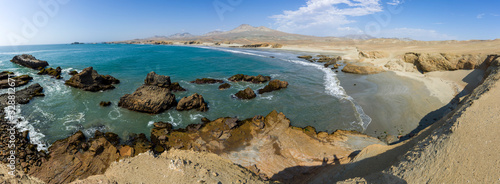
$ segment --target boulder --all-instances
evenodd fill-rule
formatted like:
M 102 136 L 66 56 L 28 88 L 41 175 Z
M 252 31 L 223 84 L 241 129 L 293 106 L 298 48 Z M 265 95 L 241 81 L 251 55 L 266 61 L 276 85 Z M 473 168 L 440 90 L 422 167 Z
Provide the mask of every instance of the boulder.
M 225 84 L 221 84 L 218 88 L 219 90 L 223 90 L 227 89 L 231 87 L 231 85 L 227 83 L 223 83 Z
M 208 110 L 208 106 L 206 102 L 204 101 L 203 96 L 196 93 L 192 95 L 187 97 L 183 97 L 178 103 L 178 104 L 176 108 L 178 111 L 189 110 L 193 109 L 204 112 Z
M 55 68 L 57 69 L 51 68 L 45 68 L 40 70 L 37 74 L 40 75 L 49 75 L 55 77 L 57 79 L 61 79 L 62 77 L 60 76 L 61 74 L 62 69 L 59 67 Z
M 160 113 L 176 105 L 175 95 L 170 92 L 172 92 L 171 87 L 170 77 L 168 76 L 159 75 L 151 71 L 146 78 L 145 83 L 141 86 L 132 94 L 126 94 L 120 98 L 118 106 L 131 110 L 141 112 L 151 113 L 155 114 Z
M 8 79 L 9 77 L 10 76 L 8 75 L 13 76 L 14 73 L 9 71 L 4 71 L 0 72 L 0 80 Z
M 190 83 L 203 84 L 209 84 L 220 83 L 224 83 L 224 81 L 222 80 L 207 78 L 204 78 L 200 79 L 196 79 L 195 81 L 191 81 Z
M 227 79 L 230 81 L 235 82 L 245 81 L 243 82 L 259 83 L 263 83 L 268 81 L 272 79 L 271 78 L 270 76 L 261 76 L 263 75 L 251 76 L 242 74 L 238 74 L 233 76 Z
M 21 54 L 23 55 L 18 55 L 14 56 L 11 62 L 27 67 L 38 70 L 42 69 L 49 65 L 47 61 L 39 60 L 34 57 L 34 56 L 26 54 Z
M 256 97 L 256 95 L 252 89 L 248 87 L 244 90 L 242 90 L 240 91 L 235 94 L 236 97 L 242 99 L 252 99 Z
M 270 81 L 268 85 L 267 85 L 263 88 L 258 90 L 258 93 L 261 94 L 277 90 L 279 90 L 283 88 L 287 88 L 288 84 L 289 83 L 285 81 L 281 81 L 277 79 L 274 79 Z
M 182 88 L 178 82 L 176 82 L 172 83 L 169 76 L 163 75 L 159 75 L 154 72 L 149 72 L 151 73 L 148 73 L 146 78 L 144 81 L 144 83 L 145 85 L 156 86 L 169 89 L 173 92 L 182 91 L 186 91 L 186 89 Z
M 71 75 L 75 75 L 79 73 L 78 72 L 74 70 L 71 71 L 67 74 Z
M 116 88 L 112 85 L 120 83 L 118 82 L 121 82 L 117 79 L 109 75 L 100 75 L 91 67 L 89 67 L 84 69 L 79 73 L 73 76 L 68 80 L 65 83 L 66 85 L 77 88 L 82 89 L 86 91 L 97 92 L 97 91 L 113 89 Z
M 374 74 L 379 73 L 385 71 L 384 69 L 371 65 L 363 65 L 351 64 L 347 64 L 342 70 L 343 72 L 357 74 Z
M 33 79 L 31 76 L 27 75 L 20 75 L 22 76 L 13 77 L 9 79 L 6 79 L 0 80 L 0 89 L 3 89 L 12 87 L 16 87 L 23 86 L 27 84 Z M 11 84 L 14 80 L 14 84 L 15 85 L 11 86 L 10 82 Z
M 37 83 L 29 86 L 28 87 L 18 91 L 16 91 L 15 96 L 16 103 L 21 104 L 27 104 L 33 97 L 40 96 L 44 96 L 43 92 L 42 94 L 43 88 Z M 0 95 L 0 111 L 2 111 L 4 107 L 8 106 L 7 101 L 8 103 L 8 100 L 9 94 L 5 93 L 5 94 Z
M 104 102 L 106 101 L 101 101 L 99 105 L 105 107 L 112 105 L 111 104 L 111 102 L 110 101 Z

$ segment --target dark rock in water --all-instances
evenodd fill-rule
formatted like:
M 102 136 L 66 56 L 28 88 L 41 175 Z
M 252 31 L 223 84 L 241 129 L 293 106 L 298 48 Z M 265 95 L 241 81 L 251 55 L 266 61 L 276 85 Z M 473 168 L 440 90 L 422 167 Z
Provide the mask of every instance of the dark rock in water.
M 160 113 L 176 105 L 175 95 L 170 92 L 172 92 L 171 87 L 170 77 L 168 76 L 159 75 L 151 71 L 146 78 L 145 83 L 140 87 L 132 94 L 127 94 L 121 97 L 118 106 L 129 109 L 134 111 L 151 113 L 155 114 Z
M 316 61 L 322 63 L 326 63 L 330 65 L 334 64 L 338 61 L 342 60 L 342 57 L 340 56 L 335 57 L 331 57 L 323 55 L 317 55 L 321 57 L 317 59 L 313 59 Z
M 187 97 L 183 97 L 178 103 L 177 107 L 175 108 L 179 111 L 195 109 L 203 112 L 208 110 L 208 106 L 206 102 L 204 101 L 203 96 L 196 93 L 192 95 Z
M 201 121 L 204 123 L 207 123 L 211 121 L 207 118 L 205 117 L 203 117 L 202 119 L 201 117 Z
M 39 60 L 34 57 L 34 56 L 26 54 L 22 54 L 24 55 L 18 55 L 14 57 L 13 58 L 11 61 L 12 62 L 20 65 L 23 66 L 38 70 L 42 69 L 49 65 L 47 61 Z
M 311 60 L 313 57 L 309 55 L 301 55 L 303 56 L 298 56 L 298 58 L 303 59 L 310 61 L 311 61 Z
M 8 79 L 10 73 L 10 77 L 11 76 L 15 73 L 8 71 L 3 71 L 1 72 L 0 73 L 0 80 L 7 79 Z
M 273 91 L 282 89 L 283 88 L 287 88 L 288 84 L 289 83 L 285 81 L 281 81 L 277 79 L 273 79 L 275 80 L 271 80 L 268 85 L 266 85 L 263 89 L 259 89 L 258 92 L 260 94 L 261 94 Z
M 168 88 L 173 92 L 184 91 L 186 91 L 186 89 L 182 88 L 178 82 L 176 82 L 172 83 Z
M 17 104 L 27 104 L 33 97 L 40 96 L 44 96 L 43 92 L 42 94 L 43 88 L 37 83 L 29 86 L 28 87 L 18 91 L 16 91 L 15 95 L 15 99 Z M 4 94 L 0 95 L 0 111 L 2 111 L 4 107 L 8 106 L 8 100 L 9 94 L 5 93 L 7 94 Z
M 146 85 L 162 87 L 166 88 L 170 86 L 171 84 L 170 77 L 168 76 L 163 75 L 159 75 L 154 72 L 149 72 L 151 73 L 148 73 L 146 78 L 144 81 L 144 85 Z
M 73 76 L 68 80 L 65 83 L 66 85 L 85 90 L 86 91 L 97 92 L 97 91 L 113 89 L 116 88 L 112 85 L 115 84 L 119 84 L 119 80 L 109 75 L 100 75 L 91 67 L 89 67 L 84 69 L 79 73 Z
M 171 83 L 170 77 L 168 76 L 163 75 L 159 75 L 154 72 L 150 72 L 144 81 L 145 85 L 156 86 L 170 89 L 173 92 L 182 91 L 186 91 L 186 89 L 182 88 L 179 84 L 178 82 Z
M 209 84 L 220 83 L 224 83 L 224 81 L 222 80 L 207 78 L 204 78 L 200 79 L 196 79 L 195 81 L 191 81 L 190 83 L 203 84 Z
M 241 99 L 252 99 L 256 97 L 256 95 L 252 89 L 248 87 L 244 90 L 242 90 L 236 93 L 235 96 Z
M 111 104 L 111 102 L 110 101 L 104 102 L 106 101 L 101 101 L 99 105 L 105 107 L 112 105 Z
M 27 84 L 33 79 L 31 76 L 27 75 L 20 75 L 22 76 L 13 77 L 9 79 L 6 79 L 0 80 L 0 89 L 11 88 L 9 87 L 16 87 L 23 86 Z M 11 85 L 12 82 L 14 82 L 14 85 L 12 86 Z
M 260 75 L 256 76 L 251 76 L 242 74 L 238 74 L 233 76 L 227 79 L 230 81 L 237 82 L 238 82 L 242 81 L 254 83 L 263 83 L 268 81 L 272 79 L 271 78 L 270 76 L 264 76 Z
M 231 85 L 227 83 L 223 83 L 225 84 L 221 84 L 218 88 L 219 90 L 223 90 L 227 89 L 231 87 Z
M 40 75 L 50 75 L 56 78 L 57 79 L 61 79 L 62 77 L 60 76 L 61 74 L 62 69 L 59 67 L 55 68 L 57 69 L 49 68 L 45 68 L 40 70 L 37 74 Z
M 78 72 L 74 70 L 72 71 L 71 71 L 67 74 L 71 75 L 75 75 L 79 73 Z

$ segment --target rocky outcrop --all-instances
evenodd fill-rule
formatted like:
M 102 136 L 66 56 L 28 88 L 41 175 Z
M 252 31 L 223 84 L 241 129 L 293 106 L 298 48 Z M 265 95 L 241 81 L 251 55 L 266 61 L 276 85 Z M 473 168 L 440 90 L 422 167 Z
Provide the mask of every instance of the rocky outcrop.
M 340 56 L 334 57 L 324 55 L 320 55 L 316 56 L 319 57 L 312 60 L 320 63 L 332 63 L 329 65 L 332 65 L 336 63 L 338 61 L 342 60 L 342 57 Z
M 0 80 L 8 79 L 10 77 L 8 76 L 13 76 L 14 73 L 9 71 L 3 71 L 1 72 L 0 73 Z
M 285 81 L 281 81 L 277 79 L 274 79 L 270 81 L 268 85 L 266 85 L 263 89 L 259 89 L 258 92 L 260 94 L 261 94 L 274 91 L 277 90 L 284 89 L 282 88 L 287 88 L 288 84 L 289 83 Z
M 404 55 L 403 58 L 404 61 L 415 65 L 419 71 L 424 72 L 441 71 L 445 71 L 463 69 L 470 69 L 481 68 L 481 65 L 490 58 L 498 57 L 498 55 L 472 54 L 462 54 L 440 53 L 419 53 L 409 52 Z
M 79 73 L 78 72 L 74 70 L 71 71 L 67 74 L 71 75 L 75 75 Z
M 323 166 L 345 163 L 350 160 L 350 155 L 354 152 L 372 144 L 385 144 L 377 139 L 352 131 L 337 131 L 331 134 L 324 132 L 318 132 L 312 127 L 301 128 L 290 126 L 290 121 L 281 113 L 274 111 L 264 117 L 260 116 L 244 120 L 239 120 L 235 118 L 220 118 L 204 124 L 197 124 L 196 129 L 173 129 L 169 123 L 161 123 L 152 130 L 151 141 L 167 150 L 174 148 L 186 150 L 205 151 L 215 153 L 247 168 L 254 167 L 258 168 L 257 175 L 266 178 L 287 182 L 292 181 L 295 175 L 300 176 L 317 168 Z
M 15 151 L 14 158 L 17 171 L 22 171 L 26 173 L 32 170 L 33 167 L 36 167 L 41 165 L 42 160 L 46 158 L 46 153 L 43 151 L 39 152 L 36 145 L 30 143 L 29 138 L 29 131 L 19 132 L 16 128 L 12 128 L 12 124 L 11 124 L 4 118 L 5 116 L 4 108 L 8 106 L 9 98 L 9 94 L 2 94 L 0 97 L 0 146 L 1 150 L 0 159 L 3 163 L 7 164 L 10 162 L 9 157 L 11 156 L 10 151 Z M 34 84 L 26 88 L 18 91 L 17 90 L 15 95 L 17 104 L 27 104 L 33 97 L 40 96 L 44 96 L 43 92 L 42 94 L 43 88 L 38 84 Z M 11 144 L 16 145 L 13 147 L 8 145 Z M 11 140 L 11 136 L 14 136 L 15 138 Z M 15 143 L 10 142 L 14 139 Z
M 171 82 L 169 76 L 159 75 L 154 72 L 150 72 L 147 76 L 145 80 L 143 85 L 136 90 L 133 94 L 127 94 L 121 97 L 118 106 L 134 111 L 151 113 L 155 114 L 160 113 L 176 105 L 175 95 L 171 93 L 172 91 L 170 88 L 172 87 Z
M 383 52 L 375 51 L 370 51 L 366 52 L 362 51 L 359 51 L 359 58 L 364 58 L 375 59 L 384 58 L 388 57 L 388 54 Z
M 29 86 L 28 87 L 18 91 L 16 91 L 15 95 L 15 99 L 17 104 L 25 104 L 29 102 L 33 97 L 42 96 L 44 96 L 43 92 L 42 94 L 43 88 L 37 83 Z M 3 108 L 7 106 L 7 105 L 9 94 L 4 94 L 0 95 L 0 111 L 3 111 Z
M 110 164 L 120 158 L 119 152 L 116 146 L 117 134 L 109 133 L 104 134 L 97 131 L 94 138 L 87 140 L 84 134 L 80 130 L 73 135 L 65 139 L 54 142 L 49 149 L 49 158 L 39 166 L 30 171 L 30 174 L 48 183 L 68 183 L 77 179 L 83 179 L 93 175 L 104 173 Z
M 225 84 L 221 84 L 218 88 L 219 90 L 223 90 L 228 89 L 232 86 L 231 85 L 227 83 L 223 83 Z
M 256 95 L 252 89 L 248 87 L 244 90 L 238 91 L 235 95 L 237 98 L 242 99 L 252 99 L 256 97 Z
M 55 77 L 57 79 L 61 79 L 62 77 L 60 76 L 61 74 L 62 69 L 59 67 L 55 68 L 57 69 L 51 68 L 45 68 L 40 70 L 37 74 L 40 75 L 49 75 Z
M 245 81 L 243 82 L 259 83 L 263 83 L 268 81 L 272 79 L 271 78 L 270 76 L 261 76 L 263 75 L 251 76 L 242 74 L 238 74 L 233 76 L 227 79 L 230 81 L 235 82 Z
M 380 67 L 377 67 L 370 64 L 360 65 L 359 63 L 357 64 L 347 64 L 342 70 L 342 72 L 348 73 L 359 74 L 374 74 L 386 71 Z
M 257 43 L 259 44 L 254 44 L 244 45 L 240 47 L 249 48 L 256 48 L 263 47 L 267 47 L 272 46 L 268 43 Z
M 180 99 L 177 105 L 176 110 L 181 111 L 194 109 L 203 112 L 208 110 L 208 106 L 206 102 L 204 101 L 203 96 L 196 93 L 192 95 L 187 97 L 183 97 L 181 100 Z
M 99 104 L 100 106 L 105 107 L 112 105 L 111 104 L 111 102 L 109 101 L 101 101 Z
M 342 57 L 340 56 L 336 56 L 338 57 L 332 58 L 324 64 L 324 67 L 329 67 L 331 65 L 337 65 L 337 62 L 342 60 Z
M 7 78 L 0 80 L 0 89 L 4 89 L 6 88 L 23 86 L 27 84 L 33 79 L 31 76 L 27 75 L 22 75 L 20 76 L 12 77 L 9 79 Z M 8 78 L 8 75 L 7 76 Z
M 201 84 L 209 84 L 220 83 L 224 83 L 224 81 L 222 80 L 207 78 L 204 78 L 200 79 L 196 79 L 195 81 L 191 81 L 190 83 Z
M 120 81 L 117 79 L 109 75 L 99 75 L 98 72 L 93 69 L 93 67 L 89 67 L 84 69 L 79 73 L 71 77 L 70 79 L 65 82 L 66 85 L 85 90 L 86 91 L 97 92 L 97 91 L 114 89 L 114 84 L 118 84 Z
M 20 65 L 23 66 L 38 70 L 40 70 L 44 68 L 49 65 L 47 61 L 39 60 L 34 57 L 34 56 L 26 54 L 22 54 L 24 55 L 17 55 L 10 61 L 12 62 Z

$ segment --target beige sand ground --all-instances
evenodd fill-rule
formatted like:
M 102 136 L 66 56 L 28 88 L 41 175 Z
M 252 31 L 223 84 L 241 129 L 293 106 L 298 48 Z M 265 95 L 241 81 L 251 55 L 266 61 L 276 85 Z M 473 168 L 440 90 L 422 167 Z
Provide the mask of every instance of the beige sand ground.
M 71 183 L 78 184 L 101 183 L 103 184 L 128 183 L 175 184 L 192 183 L 236 183 L 256 183 L 269 183 L 263 181 L 257 176 L 242 167 L 211 153 L 176 150 L 170 150 L 157 157 L 147 153 L 142 154 L 132 158 L 122 160 L 119 162 L 114 162 L 107 170 L 104 175 L 100 175 L 92 176 L 86 179 L 73 182 Z

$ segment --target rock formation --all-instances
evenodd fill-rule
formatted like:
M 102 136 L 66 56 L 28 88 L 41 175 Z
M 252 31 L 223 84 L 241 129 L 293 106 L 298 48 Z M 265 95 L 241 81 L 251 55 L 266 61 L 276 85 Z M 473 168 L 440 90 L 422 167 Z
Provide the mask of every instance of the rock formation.
M 361 65 L 359 64 L 347 64 L 342 70 L 343 72 L 357 74 L 374 74 L 382 72 L 386 71 L 380 67 L 377 67 L 370 64 Z
M 27 84 L 33 79 L 32 77 L 28 75 L 24 75 L 13 77 L 12 76 L 9 80 L 7 75 L 4 76 L 8 78 L 2 79 L 0 81 L 0 89 L 4 89 L 6 88 L 23 86 Z M 13 81 L 14 83 L 14 85 L 12 87 L 11 85 Z
M 79 73 L 78 72 L 74 70 L 71 71 L 67 74 L 71 75 L 75 75 Z
M 244 90 L 242 90 L 240 91 L 235 94 L 236 97 L 242 99 L 252 99 L 256 97 L 256 95 L 252 89 L 248 87 Z
M 205 151 L 215 153 L 236 163 L 248 168 L 255 165 L 259 170 L 257 174 L 281 181 L 290 181 L 294 176 L 311 171 L 315 168 L 327 164 L 333 164 L 350 160 L 350 155 L 354 152 L 372 144 L 385 144 L 377 139 L 352 131 L 337 131 L 332 134 L 321 132 L 317 133 L 313 127 L 300 128 L 290 126 L 290 121 L 281 113 L 274 111 L 265 117 L 259 116 L 241 121 L 235 118 L 220 118 L 213 121 L 199 125 L 194 129 L 181 129 L 173 130 L 171 125 L 167 123 L 161 123 L 152 130 L 151 139 L 156 146 L 162 146 L 166 151 L 173 148 L 186 150 Z M 295 167 L 297 166 L 310 166 L 308 167 Z
M 222 80 L 213 79 L 209 78 L 203 78 L 201 79 L 196 79 L 195 81 L 191 81 L 190 83 L 203 84 L 209 84 L 220 83 L 224 83 L 224 81 Z
M 104 102 L 106 101 L 101 101 L 99 105 L 103 107 L 106 107 L 111 105 L 111 102 L 110 101 Z
M 420 53 L 408 52 L 403 56 L 403 60 L 408 63 L 414 64 L 420 72 L 443 71 L 463 69 L 471 69 L 480 68 L 483 63 L 490 57 L 498 57 L 498 55 L 472 54 L 463 54 L 437 53 Z
M 219 90 L 223 90 L 227 89 L 231 87 L 231 85 L 227 83 L 223 83 L 225 84 L 221 84 L 218 88 Z
M 15 136 L 15 141 L 14 146 L 11 150 L 15 152 L 16 170 L 22 171 L 26 173 L 32 170 L 32 168 L 40 165 L 43 159 L 46 159 L 46 154 L 44 151 L 38 152 L 36 145 L 30 143 L 29 138 L 29 131 L 20 132 L 14 129 L 15 130 L 11 130 L 12 124 L 9 124 L 5 118 L 4 108 L 8 106 L 8 102 L 9 94 L 2 94 L 0 97 L 0 146 L 2 149 L 0 156 L 0 160 L 5 164 L 9 163 L 10 152 L 7 151 L 6 148 L 10 148 L 9 144 L 12 144 L 10 139 L 11 134 Z M 25 104 L 29 102 L 33 97 L 40 96 L 44 96 L 43 92 L 42 94 L 43 88 L 38 84 L 34 84 L 20 91 L 16 91 L 16 104 Z M 11 133 L 14 131 L 14 134 Z
M 0 80 L 3 80 L 8 78 L 10 76 L 8 75 L 13 76 L 14 73 L 9 71 L 3 71 L 1 72 L 0 73 Z
M 42 69 L 49 65 L 47 61 L 39 60 L 34 57 L 34 56 L 26 54 L 22 54 L 24 55 L 17 55 L 10 61 L 12 62 L 20 65 L 23 66 L 38 70 Z
M 113 89 L 116 88 L 112 85 L 120 83 L 118 82 L 121 82 L 117 79 L 109 75 L 100 75 L 91 67 L 89 67 L 84 69 L 79 73 L 73 76 L 68 80 L 65 83 L 66 85 L 85 90 L 86 91 L 97 92 L 97 91 Z
M 277 79 L 274 79 L 270 81 L 268 85 L 266 85 L 263 89 L 259 89 L 258 92 L 260 94 L 261 94 L 277 90 L 279 90 L 283 88 L 287 88 L 288 84 L 289 83 L 285 81 L 281 81 Z
M 196 93 L 192 95 L 187 97 L 184 97 L 180 100 L 179 101 L 176 108 L 178 111 L 189 110 L 193 109 L 204 112 L 208 110 L 208 106 L 206 102 L 204 101 L 203 96 Z
M 263 83 L 268 81 L 272 79 L 271 78 L 270 76 L 261 76 L 263 75 L 251 76 L 242 74 L 238 74 L 233 76 L 227 79 L 230 81 L 235 82 L 245 81 L 243 82 L 259 83 Z
M 173 91 L 170 89 L 171 85 L 170 76 L 159 75 L 154 72 L 150 72 L 147 76 L 145 80 L 143 85 L 136 90 L 133 94 L 127 94 L 120 98 L 118 106 L 129 109 L 134 111 L 151 113 L 155 114 L 160 113 L 176 105 L 175 95 L 171 93 Z
M 387 56 L 389 55 L 383 52 L 375 51 L 370 51 L 366 52 L 362 51 L 359 51 L 359 58 L 363 58 L 376 59 L 389 57 Z
M 96 174 L 102 174 L 112 162 L 120 158 L 119 152 L 113 143 L 116 143 L 117 135 L 108 132 L 107 135 L 97 132 L 94 138 L 87 140 L 84 134 L 80 130 L 73 135 L 65 139 L 54 142 L 49 149 L 49 159 L 45 161 L 39 166 L 30 171 L 30 174 L 48 183 L 68 183 L 77 179 L 83 179 Z
M 61 74 L 62 69 L 59 67 L 55 68 L 57 69 L 51 68 L 44 68 L 40 70 L 37 74 L 42 75 L 49 75 L 55 77 L 57 79 L 61 79 L 62 77 L 60 76 Z

